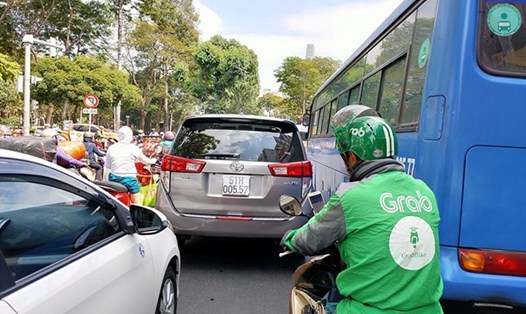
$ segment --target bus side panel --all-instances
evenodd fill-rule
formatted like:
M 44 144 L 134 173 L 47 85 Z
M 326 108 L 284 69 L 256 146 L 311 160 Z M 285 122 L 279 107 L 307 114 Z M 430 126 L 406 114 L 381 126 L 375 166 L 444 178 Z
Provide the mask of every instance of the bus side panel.
M 461 77 L 462 61 L 461 55 L 465 52 L 465 31 L 467 21 L 476 24 L 477 1 L 468 0 L 464 1 L 448 0 L 441 0 L 438 4 L 431 51 L 423 94 L 423 99 L 416 155 L 415 177 L 420 178 L 429 185 L 436 195 L 441 217 L 440 234 L 440 244 L 450 246 L 458 246 L 459 236 L 464 166 L 464 153 L 459 146 L 459 136 L 455 136 L 456 132 L 455 127 L 459 118 L 457 115 L 463 86 L 457 78 Z M 428 117 L 443 110 L 443 117 L 438 121 Z M 442 109 L 438 110 L 435 106 L 437 99 L 443 99 Z M 427 109 L 432 109 L 430 113 Z
M 342 160 L 338 151 L 335 147 L 335 138 L 318 137 L 308 139 L 307 150 L 307 158 L 311 161 L 313 169 L 313 181 L 312 179 L 313 190 L 322 192 L 324 199 L 328 200 L 337 189 L 341 182 L 348 181 L 347 173 Z
M 462 209 L 462 226 L 460 238 L 461 246 L 466 247 L 516 251 L 526 252 L 526 202 L 524 198 L 526 194 L 526 149 L 495 147 L 474 147 L 469 150 L 466 160 L 466 169 L 464 191 L 464 199 Z
M 424 94 L 424 102 L 433 97 L 445 97 L 442 131 L 437 139 L 427 140 L 423 136 L 418 140 L 417 159 L 415 176 L 421 178 L 436 192 L 441 218 L 440 233 L 442 274 L 444 282 L 444 299 L 474 302 L 526 306 L 526 277 L 473 273 L 465 271 L 459 265 L 458 248 L 463 247 L 481 249 L 485 248 L 526 252 L 526 208 L 524 200 L 525 189 L 526 137 L 526 124 L 524 120 L 526 113 L 526 80 L 519 78 L 493 76 L 482 71 L 477 63 L 476 54 L 478 11 L 478 0 L 441 0 L 439 4 Z M 420 130 L 426 130 L 426 119 L 421 118 Z M 428 114 L 423 109 L 422 117 Z M 434 154 L 435 160 L 429 160 Z

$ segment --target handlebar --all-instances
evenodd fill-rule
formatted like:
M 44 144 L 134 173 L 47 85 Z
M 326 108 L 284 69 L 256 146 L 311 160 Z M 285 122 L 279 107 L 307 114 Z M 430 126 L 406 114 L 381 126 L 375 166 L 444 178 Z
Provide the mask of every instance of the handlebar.
M 285 250 L 287 251 L 281 252 L 280 251 L 279 256 L 280 258 L 288 255 L 293 253 L 293 252 L 289 250 Z

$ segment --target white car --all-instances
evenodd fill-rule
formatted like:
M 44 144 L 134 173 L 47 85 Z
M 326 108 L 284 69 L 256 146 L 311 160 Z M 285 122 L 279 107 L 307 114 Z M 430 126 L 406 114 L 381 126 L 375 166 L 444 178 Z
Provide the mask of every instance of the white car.
M 137 314 L 176 313 L 180 267 L 180 254 L 176 238 L 168 221 L 164 215 L 149 207 L 132 205 L 129 209 L 106 192 L 90 182 L 48 161 L 20 153 L 0 149 L 0 314 L 91 313 L 130 313 Z

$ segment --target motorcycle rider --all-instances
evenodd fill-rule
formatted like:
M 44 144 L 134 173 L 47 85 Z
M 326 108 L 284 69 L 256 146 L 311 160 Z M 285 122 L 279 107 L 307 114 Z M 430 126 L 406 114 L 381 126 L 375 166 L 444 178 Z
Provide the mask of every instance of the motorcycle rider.
M 288 249 L 306 255 L 312 255 L 335 244 L 345 265 L 344 269 L 337 276 L 336 284 L 343 299 L 338 303 L 336 313 L 399 314 L 443 313 L 439 300 L 442 294 L 443 284 L 440 274 L 438 228 L 440 218 L 434 194 L 425 183 L 406 174 L 402 165 L 392 158 L 397 152 L 397 138 L 393 127 L 385 120 L 377 116 L 369 116 L 362 111 L 352 112 L 347 106 L 337 112 L 330 123 L 336 138 L 336 146 L 345 164 L 350 180 L 341 184 L 335 193 L 321 211 L 314 216 L 301 228 L 287 232 L 281 242 Z
M 101 165 L 102 158 L 99 163 L 95 158 L 95 154 L 100 157 L 105 157 L 106 153 L 100 150 L 94 142 L 93 144 L 93 133 L 89 132 L 85 132 L 83 136 L 83 141 L 86 149 L 88 165 L 92 168 L 96 170 L 96 175 L 95 180 L 102 180 L 103 161 Z
M 141 204 L 140 184 L 137 179 L 137 170 L 135 166 L 135 161 L 140 161 L 149 164 L 154 164 L 156 159 L 145 156 L 140 148 L 133 143 L 133 130 L 127 126 L 124 126 L 119 129 L 118 134 L 119 142 L 109 147 L 106 156 L 106 162 L 105 167 L 108 168 L 109 174 L 108 179 L 111 181 L 119 182 L 127 187 L 131 194 L 131 202 L 135 204 Z
M 83 168 L 88 166 L 87 164 L 70 156 L 59 146 L 58 142 L 62 140 L 62 138 L 56 130 L 49 128 L 43 130 L 40 134 L 41 137 L 51 138 L 55 141 L 56 147 L 56 153 L 52 161 L 52 162 L 61 166 L 65 168 L 74 168 L 78 169 Z

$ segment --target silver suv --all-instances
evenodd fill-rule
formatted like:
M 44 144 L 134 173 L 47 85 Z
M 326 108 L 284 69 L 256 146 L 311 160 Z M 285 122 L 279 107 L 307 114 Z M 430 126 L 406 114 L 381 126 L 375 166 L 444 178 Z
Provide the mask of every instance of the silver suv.
M 169 154 L 162 158 L 160 182 L 157 194 L 156 208 L 166 215 L 172 223 L 175 233 L 183 240 L 193 235 L 228 237 L 271 238 L 280 238 L 287 230 L 299 227 L 306 222 L 306 217 L 290 217 L 279 210 L 279 197 L 284 194 L 296 196 L 306 205 L 305 198 L 311 187 L 312 167 L 306 156 L 300 133 L 294 123 L 287 120 L 258 116 L 236 115 L 203 115 L 187 117 L 178 132 Z

